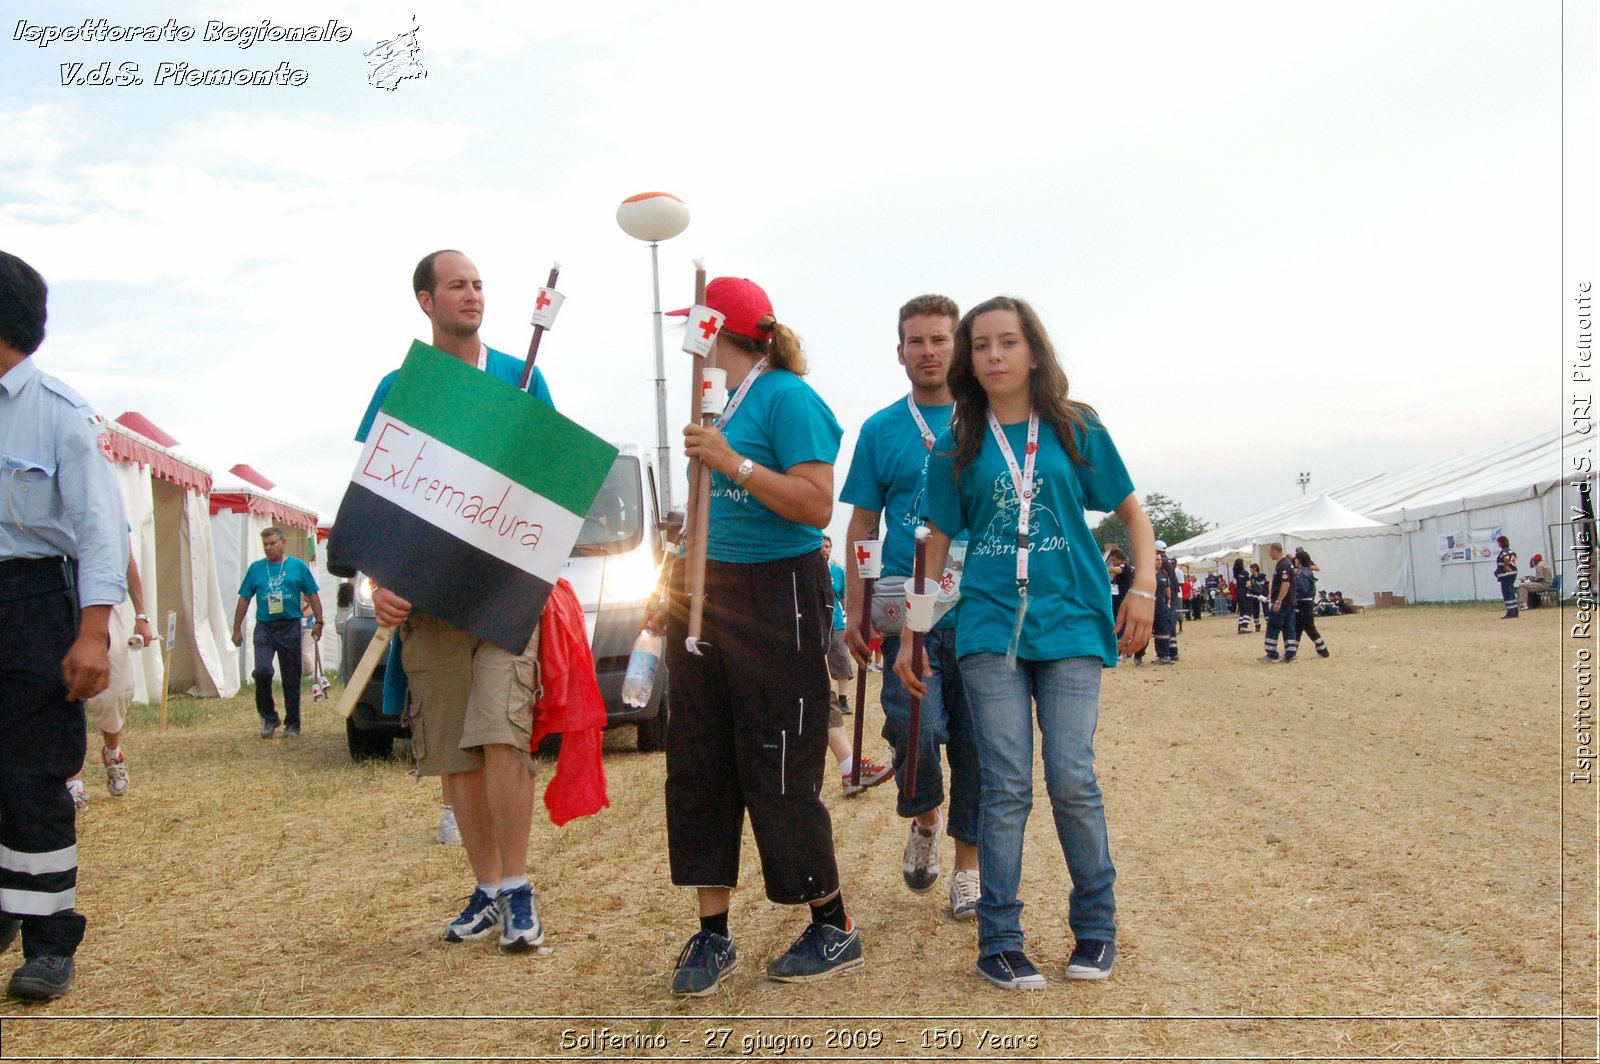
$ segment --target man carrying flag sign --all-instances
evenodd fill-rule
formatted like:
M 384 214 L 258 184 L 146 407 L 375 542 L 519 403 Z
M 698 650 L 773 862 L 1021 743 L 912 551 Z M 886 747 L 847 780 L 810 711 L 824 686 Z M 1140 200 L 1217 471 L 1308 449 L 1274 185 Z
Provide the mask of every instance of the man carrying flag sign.
M 471 261 L 455 250 L 425 256 L 414 273 L 415 298 L 432 323 L 433 348 L 416 342 L 401 369 L 380 382 L 358 436 L 366 442 L 330 538 L 329 553 L 340 569 L 359 568 L 375 581 L 374 607 L 380 626 L 400 627 L 411 694 L 412 746 L 421 775 L 443 775 L 477 884 L 465 908 L 443 931 L 448 942 L 482 939 L 498 932 L 501 949 L 517 953 L 540 945 L 544 934 L 525 866 L 535 793 L 531 746 L 538 685 L 536 623 L 616 450 L 555 413 L 541 373 L 531 373 L 532 400 L 518 388 L 524 363 L 485 346 L 477 336 L 483 313 L 482 280 Z

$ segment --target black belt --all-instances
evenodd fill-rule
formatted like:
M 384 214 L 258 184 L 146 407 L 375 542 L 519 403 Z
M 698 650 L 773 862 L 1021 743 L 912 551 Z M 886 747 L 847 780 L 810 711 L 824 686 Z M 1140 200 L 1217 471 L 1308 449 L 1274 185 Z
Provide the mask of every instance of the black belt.
M 0 560 L 0 602 L 9 602 L 54 592 L 71 590 L 76 584 L 76 561 L 60 555 L 55 557 Z

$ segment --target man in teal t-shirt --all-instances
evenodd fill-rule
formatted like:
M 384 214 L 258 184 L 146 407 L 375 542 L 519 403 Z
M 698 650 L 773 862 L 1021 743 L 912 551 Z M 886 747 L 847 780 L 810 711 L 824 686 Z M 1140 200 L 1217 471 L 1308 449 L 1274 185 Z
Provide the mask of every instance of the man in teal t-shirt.
M 252 597 L 257 603 L 253 641 L 255 656 L 254 678 L 256 705 L 262 721 L 261 738 L 272 738 L 279 723 L 272 696 L 273 662 L 275 655 L 281 670 L 284 693 L 284 737 L 300 735 L 300 692 L 302 668 L 302 594 L 310 602 L 314 619 L 313 639 L 320 640 L 323 628 L 322 608 L 316 580 L 309 567 L 300 559 L 287 556 L 284 536 L 277 527 L 269 527 L 260 533 L 266 557 L 251 563 L 239 588 L 233 628 L 233 644 L 243 645 L 243 622 Z
M 913 572 L 915 529 L 924 522 L 926 459 L 937 436 L 948 428 L 954 407 L 947 382 L 959 309 L 944 296 L 926 295 L 910 300 L 899 311 L 897 356 L 908 377 L 912 391 L 870 417 L 863 424 L 840 500 L 853 506 L 846 552 L 852 555 L 857 541 L 877 537 L 880 517 L 883 521 L 882 572 L 885 577 L 909 579 Z M 940 875 L 939 845 L 946 829 L 955 841 L 955 867 L 949 882 L 950 913 L 958 919 L 974 917 L 980 889 L 977 852 L 979 775 L 972 720 L 955 655 L 955 610 L 949 611 L 924 638 L 924 649 L 934 673 L 920 710 L 916 792 L 906 794 L 905 775 L 897 775 L 898 815 L 911 820 L 901 870 L 909 890 L 930 890 Z M 894 744 L 897 770 L 908 757 L 910 695 L 890 669 L 885 667 L 881 696 L 885 714 L 883 737 Z M 852 565 L 849 571 L 846 640 L 862 662 L 870 659 L 858 627 L 866 604 L 858 568 Z M 897 629 L 883 631 L 883 660 L 893 662 L 902 638 Z M 950 772 L 948 820 L 941 813 L 946 794 L 938 749 L 943 745 Z M 874 627 L 891 623 L 886 611 Z M 927 574 L 935 583 L 942 574 Z

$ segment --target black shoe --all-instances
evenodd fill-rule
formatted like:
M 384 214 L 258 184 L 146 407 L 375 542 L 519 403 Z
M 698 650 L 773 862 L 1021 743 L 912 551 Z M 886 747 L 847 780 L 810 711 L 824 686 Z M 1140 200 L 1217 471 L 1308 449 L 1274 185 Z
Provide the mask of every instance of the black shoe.
M 1317 647 L 1316 651 L 1319 657 L 1326 658 L 1330 657 L 1330 651 L 1325 647 Z
M 13 917 L 0 917 L 0 952 L 7 950 L 15 940 L 19 932 L 21 924 L 20 919 Z
M 848 696 L 840 695 L 837 701 L 839 709 L 842 715 L 852 715 L 852 710 L 849 701 Z
M 272 739 L 277 726 L 275 723 L 262 722 L 260 733 L 260 738 L 265 739 Z
M 35 1001 L 51 1000 L 65 995 L 70 987 L 74 973 L 74 965 L 71 956 L 39 955 L 26 962 L 12 973 L 7 989 L 7 996 L 20 1000 Z
M 732 939 L 702 929 L 689 939 L 679 957 L 675 967 L 671 989 L 673 994 L 686 997 L 701 997 L 709 995 L 724 977 L 737 967 L 738 959 Z
M 300 729 L 298 725 L 286 725 L 284 731 L 284 738 L 292 738 L 299 737 L 300 733 Z

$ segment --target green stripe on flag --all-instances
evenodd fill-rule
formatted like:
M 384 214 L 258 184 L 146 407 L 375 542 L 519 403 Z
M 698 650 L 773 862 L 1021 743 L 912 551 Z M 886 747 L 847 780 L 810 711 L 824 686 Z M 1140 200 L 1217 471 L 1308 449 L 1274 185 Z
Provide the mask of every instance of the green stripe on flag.
M 380 409 L 411 427 L 469 456 L 571 512 L 584 514 L 617 454 L 617 449 L 523 391 L 421 341 L 414 341 L 393 386 Z

